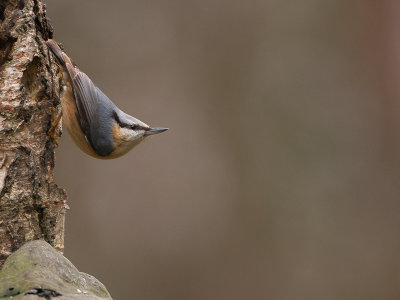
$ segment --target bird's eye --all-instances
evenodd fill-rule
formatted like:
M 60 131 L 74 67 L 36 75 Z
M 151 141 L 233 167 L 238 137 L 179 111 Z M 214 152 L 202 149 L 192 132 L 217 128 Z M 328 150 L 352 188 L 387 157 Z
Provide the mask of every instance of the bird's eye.
M 129 127 L 133 130 L 137 127 L 135 126 L 137 125 L 133 124 Z

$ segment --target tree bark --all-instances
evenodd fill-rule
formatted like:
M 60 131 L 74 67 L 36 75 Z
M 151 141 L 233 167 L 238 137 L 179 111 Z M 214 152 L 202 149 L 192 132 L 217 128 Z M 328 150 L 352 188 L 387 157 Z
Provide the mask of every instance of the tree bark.
M 48 133 L 52 123 L 52 110 L 57 114 L 60 110 L 60 92 L 62 88 L 58 69 L 45 44 L 45 40 L 52 37 L 53 31 L 46 17 L 45 5 L 39 0 L 0 0 L 0 268 L 8 256 L 29 240 L 44 239 L 62 253 L 64 246 L 64 223 L 66 208 L 66 192 L 55 184 L 53 172 L 55 163 L 54 144 Z

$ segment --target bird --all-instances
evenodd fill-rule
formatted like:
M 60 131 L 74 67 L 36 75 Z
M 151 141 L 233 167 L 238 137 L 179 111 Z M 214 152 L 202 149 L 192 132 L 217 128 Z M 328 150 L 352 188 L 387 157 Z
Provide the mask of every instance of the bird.
M 73 61 L 60 47 L 56 41 L 52 39 L 47 39 L 46 44 L 53 54 L 60 65 L 61 77 L 64 84 L 64 88 L 60 95 L 62 110 L 56 122 L 59 122 L 62 113 L 62 120 L 74 142 L 82 151 L 91 156 L 100 159 L 112 159 L 120 157 L 128 152 L 144 140 L 146 137 L 166 131 L 169 128 L 153 128 L 136 118 L 124 112 L 115 105 L 93 82 L 85 73 L 81 71 Z

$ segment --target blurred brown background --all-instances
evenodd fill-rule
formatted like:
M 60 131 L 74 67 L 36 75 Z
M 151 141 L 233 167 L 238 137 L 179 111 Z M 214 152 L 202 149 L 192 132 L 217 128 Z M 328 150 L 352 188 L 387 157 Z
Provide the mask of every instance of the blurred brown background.
M 71 208 L 67 216 L 66 255 L 79 269 L 95 276 L 106 285 L 114 299 L 170 300 L 309 299 L 400 299 L 400 86 L 400 4 L 395 1 L 350 0 L 328 1 L 311 0 L 297 1 L 134 0 L 69 1 L 48 1 L 48 13 L 55 31 L 55 39 L 64 44 L 68 53 L 119 107 L 151 125 L 170 127 L 170 131 L 149 139 L 125 157 L 111 161 L 95 160 L 79 151 L 66 132 L 57 151 L 57 183 L 67 189 Z

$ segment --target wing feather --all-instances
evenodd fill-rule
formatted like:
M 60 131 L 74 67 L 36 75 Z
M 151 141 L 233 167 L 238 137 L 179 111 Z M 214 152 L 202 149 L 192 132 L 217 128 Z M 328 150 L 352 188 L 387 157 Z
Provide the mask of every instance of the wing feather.
M 77 71 L 72 79 L 72 84 L 76 102 L 77 107 L 80 118 L 79 119 L 81 128 L 90 141 L 91 135 L 91 126 L 96 126 L 97 120 L 96 116 L 98 107 L 98 97 L 97 88 L 88 76 L 84 73 L 80 71 Z

